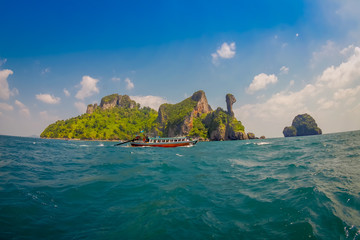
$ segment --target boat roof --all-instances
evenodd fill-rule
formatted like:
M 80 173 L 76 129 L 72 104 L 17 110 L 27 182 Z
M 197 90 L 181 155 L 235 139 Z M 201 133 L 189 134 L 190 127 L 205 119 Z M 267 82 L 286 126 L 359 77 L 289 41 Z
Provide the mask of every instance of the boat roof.
M 148 139 L 161 140 L 166 140 L 179 139 L 183 139 L 188 137 L 184 136 L 181 136 L 183 137 L 151 137 Z

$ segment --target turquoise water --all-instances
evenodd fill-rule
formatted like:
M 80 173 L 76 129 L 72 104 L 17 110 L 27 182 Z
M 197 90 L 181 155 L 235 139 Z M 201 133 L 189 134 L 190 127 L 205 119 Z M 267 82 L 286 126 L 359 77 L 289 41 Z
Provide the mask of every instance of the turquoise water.
M 0 239 L 360 239 L 360 131 L 318 136 L 242 141 L 218 142 L 200 142 L 196 146 L 168 149 L 150 148 L 113 147 L 114 143 L 52 140 L 0 136 Z

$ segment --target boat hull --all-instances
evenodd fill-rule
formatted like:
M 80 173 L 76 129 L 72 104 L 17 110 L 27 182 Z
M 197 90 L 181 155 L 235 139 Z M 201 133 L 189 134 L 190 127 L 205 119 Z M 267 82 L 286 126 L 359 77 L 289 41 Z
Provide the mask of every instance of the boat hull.
M 193 141 L 176 142 L 166 143 L 156 143 L 138 142 L 132 142 L 130 143 L 132 147 L 160 147 L 169 148 L 178 147 L 191 146 L 195 145 L 198 141 L 199 140 L 195 140 Z

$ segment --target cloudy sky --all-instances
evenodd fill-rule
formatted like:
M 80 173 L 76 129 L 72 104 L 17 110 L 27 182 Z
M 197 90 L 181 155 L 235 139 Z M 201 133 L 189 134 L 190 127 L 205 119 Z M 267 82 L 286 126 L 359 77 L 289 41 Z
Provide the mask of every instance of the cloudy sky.
M 360 2 L 356 0 L 340 0 L 290 1 L 286 0 L 230 1 L 88 1 L 0 1 L 0 105 L 0 134 L 22 136 L 39 135 L 47 125 L 57 120 L 70 118 L 84 113 L 88 103 L 99 103 L 103 96 L 114 93 L 127 94 L 139 103 L 156 108 L 163 102 L 177 103 L 198 90 L 204 90 L 212 108 L 225 107 L 225 94 L 232 93 L 238 101 L 233 106 L 236 117 L 244 123 L 246 131 L 269 137 L 281 137 L 283 128 L 289 125 L 297 114 L 308 113 L 313 116 L 324 133 L 356 130 L 360 129 L 360 13 Z

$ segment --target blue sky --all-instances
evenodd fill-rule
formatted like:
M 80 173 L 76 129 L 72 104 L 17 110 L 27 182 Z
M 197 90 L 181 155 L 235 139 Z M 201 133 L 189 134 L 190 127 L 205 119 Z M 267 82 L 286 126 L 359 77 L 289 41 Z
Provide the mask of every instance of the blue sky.
M 354 130 L 360 129 L 360 18 L 358 14 L 360 3 L 355 0 L 284 1 L 131 1 L 33 1 L 0 1 L 0 125 L 0 134 L 25 136 L 39 135 L 48 124 L 60 119 L 66 119 L 84 113 L 87 104 L 100 102 L 101 97 L 112 93 L 127 94 L 140 103 L 157 109 L 160 104 L 165 102 L 176 103 L 200 89 L 205 91 L 210 104 L 214 109 L 219 106 L 225 108 L 225 93 L 232 93 L 238 101 L 233 106 L 237 118 L 244 123 L 246 130 L 269 137 L 280 137 L 284 127 L 290 125 L 293 118 L 298 114 L 306 112 L 313 116 L 325 133 Z

